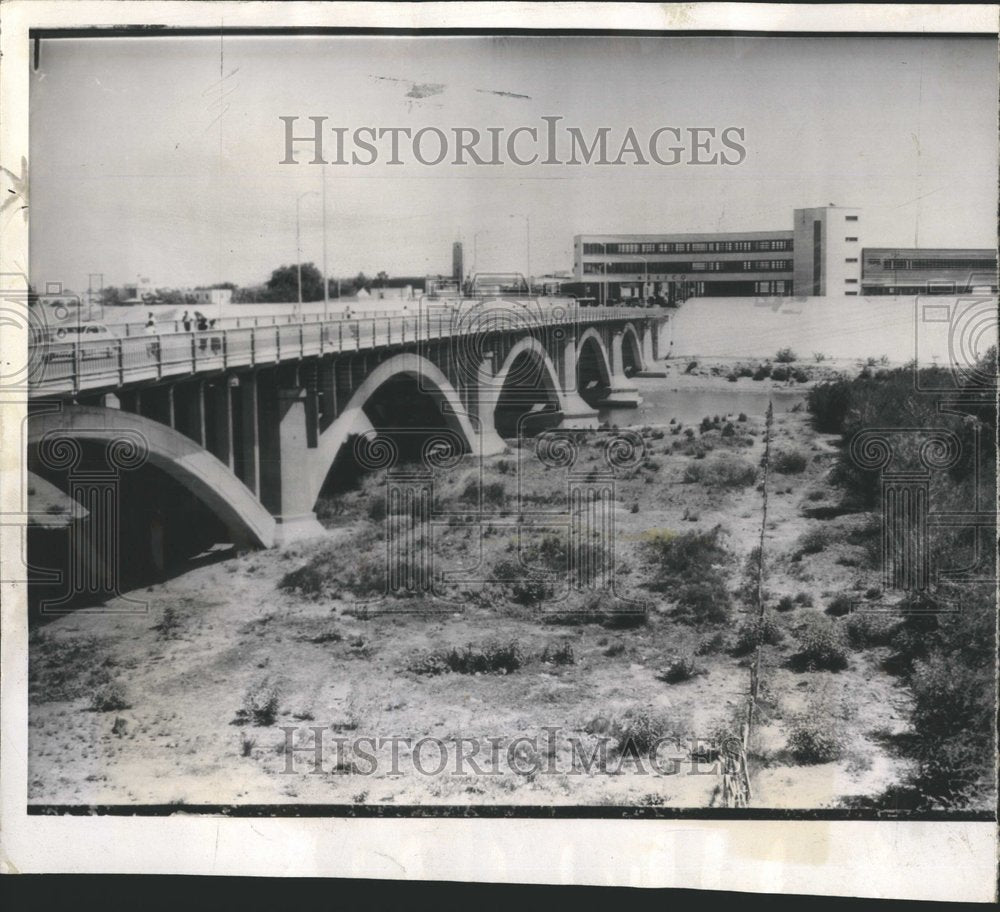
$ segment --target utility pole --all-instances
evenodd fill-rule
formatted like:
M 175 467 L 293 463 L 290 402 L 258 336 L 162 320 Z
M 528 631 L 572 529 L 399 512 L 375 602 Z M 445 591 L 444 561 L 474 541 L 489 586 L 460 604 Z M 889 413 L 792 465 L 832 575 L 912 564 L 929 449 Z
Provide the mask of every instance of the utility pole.
M 325 169 L 321 169 L 322 181 L 322 220 L 323 242 L 323 280 L 324 302 L 324 318 L 328 317 L 329 303 L 329 286 L 327 256 L 327 206 L 326 183 L 326 174 Z

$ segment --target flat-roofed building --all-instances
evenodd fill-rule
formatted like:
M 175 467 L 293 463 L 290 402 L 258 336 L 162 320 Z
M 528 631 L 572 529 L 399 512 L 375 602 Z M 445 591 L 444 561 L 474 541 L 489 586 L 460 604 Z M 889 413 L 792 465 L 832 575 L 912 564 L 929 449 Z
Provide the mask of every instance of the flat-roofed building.
M 793 210 L 792 230 L 697 233 L 577 235 L 574 239 L 574 279 L 596 287 L 598 304 L 633 298 L 671 303 L 691 297 L 758 296 L 838 297 L 877 294 L 961 293 L 975 289 L 997 291 L 997 260 L 995 251 L 963 249 L 897 249 L 864 247 L 862 209 L 831 205 Z
M 995 293 L 998 289 L 998 265 L 996 251 L 987 249 L 896 248 L 863 248 L 862 289 L 864 295 L 904 295 L 927 294 Z
M 793 265 L 793 231 L 620 235 L 577 235 L 574 240 L 574 275 L 577 281 L 598 283 L 607 300 L 658 297 L 674 301 L 677 297 L 710 296 L 788 295 L 792 293 Z

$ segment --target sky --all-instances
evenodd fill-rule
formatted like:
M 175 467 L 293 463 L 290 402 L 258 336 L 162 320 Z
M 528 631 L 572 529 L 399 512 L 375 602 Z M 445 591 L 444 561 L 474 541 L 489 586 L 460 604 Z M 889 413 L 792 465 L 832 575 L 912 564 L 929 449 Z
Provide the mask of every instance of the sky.
M 30 94 L 30 216 L 32 281 L 84 290 L 88 273 L 103 273 L 106 286 L 148 277 L 154 286 L 184 287 L 225 281 L 254 285 L 296 258 L 296 203 L 298 199 L 302 260 L 323 266 L 323 190 L 326 183 L 326 252 L 330 275 L 449 273 L 453 240 L 464 242 L 466 270 L 541 273 L 572 269 L 573 234 L 791 229 L 793 208 L 831 204 L 863 209 L 862 243 L 868 246 L 995 247 L 997 200 L 997 44 L 987 38 L 515 37 L 224 37 L 44 39 Z M 601 126 L 610 127 L 612 158 L 630 126 L 643 143 L 659 127 L 742 127 L 746 157 L 740 164 L 614 165 L 465 165 L 420 165 L 404 139 L 401 166 L 388 165 L 386 140 L 375 165 L 312 165 L 303 148 L 296 164 L 284 164 L 284 116 L 298 116 L 296 135 L 309 131 L 309 116 L 326 116 L 324 143 L 333 142 L 332 127 L 421 128 L 543 127 L 542 116 L 557 116 L 589 137 Z

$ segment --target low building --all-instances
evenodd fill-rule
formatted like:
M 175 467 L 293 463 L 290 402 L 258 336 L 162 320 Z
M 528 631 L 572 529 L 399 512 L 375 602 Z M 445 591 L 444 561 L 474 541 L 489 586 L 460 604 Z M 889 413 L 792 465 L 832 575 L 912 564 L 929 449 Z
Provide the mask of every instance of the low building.
M 865 295 L 905 295 L 928 294 L 995 293 L 998 289 L 998 273 L 996 252 L 988 249 L 877 248 L 864 248 L 863 253 L 862 290 Z

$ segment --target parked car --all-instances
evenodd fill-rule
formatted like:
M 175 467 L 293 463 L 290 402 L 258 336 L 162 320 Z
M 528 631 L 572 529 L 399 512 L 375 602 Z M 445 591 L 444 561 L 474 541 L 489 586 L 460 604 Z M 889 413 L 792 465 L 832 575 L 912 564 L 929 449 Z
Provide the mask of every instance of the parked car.
M 80 357 L 85 359 L 113 357 L 115 350 L 115 342 L 117 337 L 103 325 L 90 323 L 59 326 L 49 332 L 47 341 L 51 346 L 48 353 L 48 360 L 73 359 L 74 349 L 61 343 L 81 342 Z

